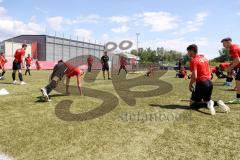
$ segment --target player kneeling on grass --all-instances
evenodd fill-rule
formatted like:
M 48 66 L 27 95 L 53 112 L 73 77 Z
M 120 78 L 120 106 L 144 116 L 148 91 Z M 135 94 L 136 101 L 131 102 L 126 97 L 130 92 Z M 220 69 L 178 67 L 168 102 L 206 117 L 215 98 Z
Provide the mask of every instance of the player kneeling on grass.
M 0 80 L 4 80 L 4 77 L 3 77 L 6 72 L 4 65 L 5 67 L 5 63 L 7 63 L 7 59 L 6 61 L 4 53 L 0 53 L 0 68 L 2 71 L 2 73 L 0 73 Z
M 65 63 L 61 60 L 57 62 L 59 63 L 55 65 L 52 73 L 51 76 L 50 80 L 51 80 L 49 84 L 43 88 L 41 88 L 41 93 L 42 91 L 43 96 L 45 99 L 45 101 L 50 101 L 49 96 L 50 92 L 57 87 L 58 82 L 61 81 L 64 76 L 67 75 L 67 84 L 66 89 L 68 94 L 69 93 L 68 86 L 70 81 L 70 77 L 74 76 L 75 75 L 80 75 L 80 73 L 82 72 L 78 71 L 75 72 L 73 67 L 72 66 Z M 82 94 L 81 87 L 80 78 L 77 80 L 79 80 L 78 83 L 80 94 Z
M 179 78 L 185 78 L 187 76 L 187 72 L 185 68 L 183 67 L 181 67 L 181 68 L 177 74 L 176 77 Z
M 16 73 L 18 70 L 18 75 L 20 82 L 21 85 L 27 84 L 23 81 L 22 70 L 23 67 L 24 69 L 23 61 L 25 53 L 25 51 L 27 47 L 27 45 L 25 44 L 23 44 L 21 49 L 17 49 L 15 53 L 14 58 L 15 58 L 13 62 L 13 68 L 12 66 L 13 72 L 12 74 L 13 84 L 16 84 L 17 82 L 15 76 L 16 78 Z
M 190 102 L 190 106 L 193 107 L 198 107 L 200 103 L 201 104 L 209 109 L 211 114 L 215 115 L 214 101 L 211 100 L 212 91 L 213 89 L 213 85 L 211 81 L 211 76 L 209 63 L 207 59 L 202 55 L 198 55 L 198 49 L 197 45 L 193 44 L 187 47 L 188 54 L 191 58 L 190 65 L 190 69 L 192 73 L 191 78 L 191 80 L 189 85 L 189 89 L 192 93 L 192 96 Z M 216 102 L 224 112 L 228 112 L 230 110 L 229 107 L 224 104 L 223 101 L 219 100 L 220 101 Z M 195 88 L 194 86 L 195 83 Z

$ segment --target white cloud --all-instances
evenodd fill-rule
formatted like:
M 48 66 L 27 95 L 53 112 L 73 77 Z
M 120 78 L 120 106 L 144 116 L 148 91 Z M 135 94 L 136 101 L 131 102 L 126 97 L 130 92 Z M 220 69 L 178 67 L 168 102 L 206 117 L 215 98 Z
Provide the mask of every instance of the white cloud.
M 129 29 L 130 28 L 124 25 L 123 26 L 116 28 L 112 28 L 111 31 L 115 33 L 124 33 L 128 31 Z
M 44 30 L 43 27 L 39 24 L 35 22 L 30 20 L 29 22 L 25 22 L 15 19 L 10 16 L 7 15 L 7 11 L 5 8 L 1 7 L 0 8 L 0 29 L 1 39 L 6 38 L 10 36 L 13 36 L 21 34 L 38 34 L 43 33 Z
M 182 29 L 181 29 L 179 33 L 182 34 L 193 32 L 195 32 L 199 30 L 203 25 L 205 20 L 208 15 L 208 14 L 204 12 L 201 12 L 197 14 L 196 15 L 194 19 L 195 20 L 186 21 L 188 22 L 184 25 L 187 27 L 185 27 Z
M 146 26 L 150 26 L 151 28 L 151 30 L 149 31 L 156 32 L 161 32 L 173 29 L 178 27 L 177 20 L 177 18 L 169 13 L 167 12 L 144 12 L 143 14 L 137 15 L 139 19 L 140 23 L 141 23 L 142 20 L 145 25 Z
M 4 0 L 0 0 L 0 3 L 4 2 L 2 1 Z
M 92 40 L 93 39 L 92 36 L 92 32 L 89 30 L 81 28 L 77 29 L 75 29 L 74 32 L 74 34 L 80 38 L 89 39 L 87 40 Z
M 124 16 L 113 16 L 109 18 L 111 22 L 120 23 L 126 23 L 130 21 L 130 17 Z
M 240 12 L 237 12 L 236 15 L 240 16 Z
M 52 29 L 57 31 L 62 29 L 62 25 L 64 21 L 64 18 L 60 16 L 55 16 L 57 17 L 51 17 L 47 19 L 47 22 L 50 27 L 51 29 L 52 27 Z

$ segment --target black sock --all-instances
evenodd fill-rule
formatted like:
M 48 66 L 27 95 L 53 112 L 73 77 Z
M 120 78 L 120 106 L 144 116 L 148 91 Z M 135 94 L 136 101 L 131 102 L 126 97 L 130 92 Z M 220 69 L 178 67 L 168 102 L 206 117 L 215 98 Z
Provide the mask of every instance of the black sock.
M 16 78 L 14 77 L 16 77 L 16 73 L 12 73 L 12 78 L 14 82 Z
M 47 91 L 47 95 L 48 94 L 54 89 L 57 87 L 57 82 L 53 80 L 45 87 Z
M 6 72 L 4 71 L 3 71 L 2 74 L 3 77 Z
M 22 73 L 18 73 L 18 74 L 19 79 L 22 83 L 23 79 Z
M 0 78 L 2 76 L 1 72 L 0 74 Z
M 240 98 L 240 94 L 237 94 L 236 97 L 239 98 Z
M 27 69 L 25 72 L 25 76 L 27 73 Z

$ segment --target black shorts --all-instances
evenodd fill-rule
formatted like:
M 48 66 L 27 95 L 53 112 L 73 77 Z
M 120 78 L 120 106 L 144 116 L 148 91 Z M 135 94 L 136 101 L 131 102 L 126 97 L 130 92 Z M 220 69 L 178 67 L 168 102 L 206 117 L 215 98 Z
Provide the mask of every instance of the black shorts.
M 103 64 L 102 69 L 102 71 L 106 71 L 104 70 L 109 71 L 109 65 L 107 64 Z
M 125 65 L 121 65 L 120 68 L 121 69 L 122 69 L 126 70 L 126 66 Z
M 212 82 L 209 80 L 205 80 L 207 81 L 202 81 L 196 82 L 195 90 L 192 93 L 192 95 L 191 100 L 195 102 L 201 102 L 202 100 L 206 102 L 210 101 L 211 99 L 212 94 L 213 86 Z
M 30 64 L 27 64 L 26 67 L 29 68 L 30 68 Z
M 54 67 L 51 77 L 51 81 L 53 78 L 54 77 L 58 77 L 60 81 L 61 79 L 62 81 L 62 79 L 66 73 L 68 69 L 67 65 L 64 63 L 60 63 L 58 64 Z
M 240 68 L 237 68 L 236 71 L 236 75 L 235 80 L 240 81 Z
M 21 63 L 15 60 L 14 59 L 12 69 L 15 70 L 21 70 L 22 68 L 21 67 Z

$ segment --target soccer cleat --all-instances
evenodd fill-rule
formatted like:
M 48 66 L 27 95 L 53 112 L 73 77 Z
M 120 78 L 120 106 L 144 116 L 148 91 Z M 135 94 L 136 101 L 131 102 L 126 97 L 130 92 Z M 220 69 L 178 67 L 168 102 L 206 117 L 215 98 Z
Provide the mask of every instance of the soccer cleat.
M 47 102 L 51 101 L 49 98 L 49 97 L 45 88 L 41 88 L 41 91 L 45 101 Z
M 26 85 L 26 84 L 23 80 L 22 82 L 21 80 L 20 85 Z
M 207 104 L 207 107 L 210 111 L 211 115 L 215 115 L 216 111 L 215 113 L 214 104 L 214 103 L 211 99 Z
M 229 104 L 240 104 L 240 99 L 238 98 L 227 102 Z
M 222 111 L 227 113 L 230 112 L 230 108 L 221 100 L 220 99 L 217 103 L 220 108 Z
M 17 84 L 17 81 L 15 80 L 14 79 L 13 84 Z

